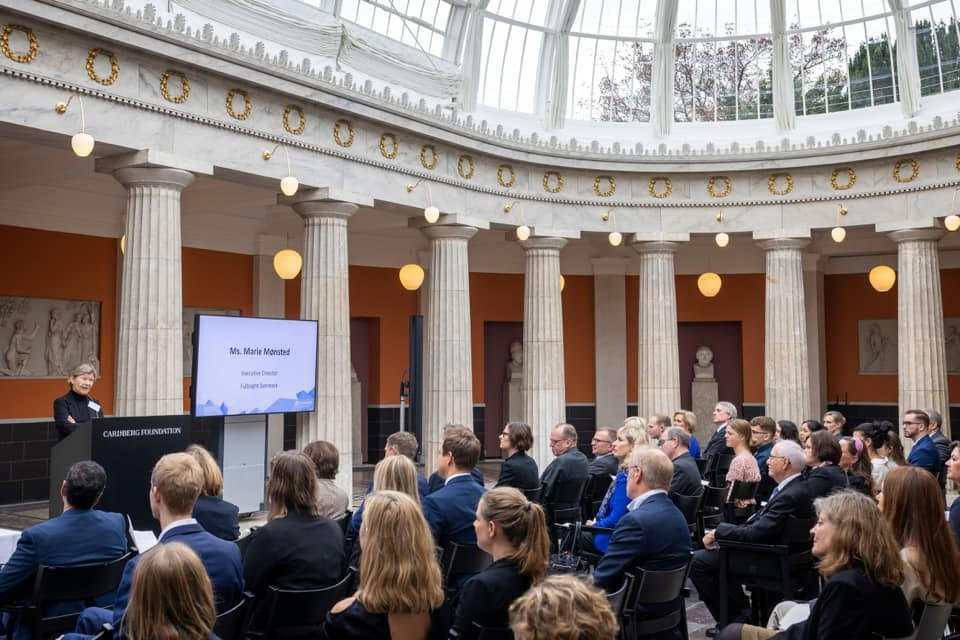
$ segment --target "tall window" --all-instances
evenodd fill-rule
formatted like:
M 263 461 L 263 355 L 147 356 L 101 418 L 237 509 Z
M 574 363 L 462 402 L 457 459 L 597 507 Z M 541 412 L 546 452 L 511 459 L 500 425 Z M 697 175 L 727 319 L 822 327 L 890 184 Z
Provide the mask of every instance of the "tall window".
M 445 0 L 340 0 L 339 17 L 387 36 L 393 39 L 418 48 L 437 56 L 441 55 L 451 5 Z
M 535 109 L 535 95 L 541 45 L 543 41 L 549 0 L 492 0 L 484 14 L 482 51 L 479 84 L 479 103 L 501 109 L 529 113 L 533 113 Z

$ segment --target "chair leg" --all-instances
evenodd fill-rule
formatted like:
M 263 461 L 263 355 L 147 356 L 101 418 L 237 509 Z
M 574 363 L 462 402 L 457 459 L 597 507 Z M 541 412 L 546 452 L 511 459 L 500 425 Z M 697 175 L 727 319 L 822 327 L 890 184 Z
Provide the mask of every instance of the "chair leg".
M 686 603 L 685 599 L 681 599 L 681 615 L 680 630 L 683 640 L 689 640 L 688 624 L 687 620 L 686 611 Z

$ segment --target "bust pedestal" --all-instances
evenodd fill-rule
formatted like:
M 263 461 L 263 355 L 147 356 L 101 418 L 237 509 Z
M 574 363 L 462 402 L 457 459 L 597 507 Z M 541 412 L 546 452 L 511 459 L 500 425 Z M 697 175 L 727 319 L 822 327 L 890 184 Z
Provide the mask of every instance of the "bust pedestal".
M 503 383 L 502 394 L 502 402 L 504 422 L 523 422 L 523 410 L 522 403 L 523 399 L 521 387 L 521 377 L 515 376 Z
M 713 434 L 714 423 L 712 418 L 713 411 L 718 401 L 718 384 L 715 379 L 695 378 L 691 385 L 692 410 L 697 418 L 696 436 L 702 451 Z

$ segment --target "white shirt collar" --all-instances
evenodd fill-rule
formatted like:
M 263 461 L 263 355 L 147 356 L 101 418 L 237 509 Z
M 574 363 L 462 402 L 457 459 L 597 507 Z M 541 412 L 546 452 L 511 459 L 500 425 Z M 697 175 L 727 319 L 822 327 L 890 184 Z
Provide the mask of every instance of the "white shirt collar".
M 660 489 L 652 489 L 638 496 L 631 501 L 627 507 L 629 511 L 635 511 L 644 501 L 653 496 L 659 494 L 667 494 L 666 490 Z
M 784 479 L 780 484 L 777 485 L 776 489 L 778 492 L 784 490 L 785 486 L 795 479 L 801 476 L 801 473 L 796 473 Z
M 446 486 L 452 479 L 464 476 L 469 476 L 472 474 L 468 473 L 456 473 L 446 478 L 444 485 Z
M 167 532 L 176 527 L 192 524 L 197 524 L 197 520 L 193 517 L 177 520 L 171 523 L 161 531 L 158 541 L 162 539 Z
M 716 431 L 718 431 L 726 427 L 728 423 L 726 422 L 723 423 L 717 427 Z

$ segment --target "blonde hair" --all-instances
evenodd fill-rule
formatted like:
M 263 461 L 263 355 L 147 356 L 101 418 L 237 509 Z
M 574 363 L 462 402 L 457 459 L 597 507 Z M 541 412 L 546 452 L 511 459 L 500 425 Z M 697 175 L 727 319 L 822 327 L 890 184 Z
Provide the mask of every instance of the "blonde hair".
M 318 515 L 318 506 L 316 500 L 316 469 L 313 462 L 306 454 L 296 451 L 284 451 L 276 454 L 271 461 L 267 490 L 267 496 L 269 503 L 268 520 L 285 517 L 290 510 L 302 511 L 312 515 Z
M 403 455 L 385 457 L 375 465 L 373 480 L 374 491 L 398 491 L 407 495 L 414 499 L 419 501 L 418 483 L 416 469 L 412 461 Z
M 868 576 L 879 585 L 894 587 L 900 586 L 904 579 L 903 565 L 899 553 L 899 546 L 888 524 L 884 521 L 876 504 L 872 499 L 855 490 L 844 490 L 816 500 L 815 507 L 819 517 L 828 521 L 835 527 L 830 546 L 820 559 L 818 570 L 826 579 L 842 570 L 861 565 Z
M 507 557 L 515 562 L 521 574 L 530 578 L 533 584 L 537 584 L 544 578 L 549 562 L 549 539 L 544 511 L 540 505 L 530 502 L 518 489 L 503 487 L 493 489 L 483 494 L 479 502 L 479 512 L 483 519 L 489 522 L 493 522 L 514 550 Z
M 620 428 L 617 433 L 617 437 L 624 439 L 631 444 L 631 453 L 636 446 L 649 446 L 650 439 L 645 427 L 631 423 Z M 626 469 L 630 463 L 630 452 L 621 460 L 620 469 Z M 635 419 L 642 422 L 640 418 Z M 629 421 L 634 419 L 627 419 Z
M 555 575 L 549 577 L 514 601 L 509 610 L 510 625 L 517 640 L 614 640 L 619 625 L 605 596 L 598 590 L 572 575 Z
M 195 552 L 187 546 L 178 542 L 156 545 L 142 556 L 133 573 L 129 602 L 124 614 L 123 625 L 126 637 L 138 640 L 209 640 L 215 623 L 216 615 L 212 585 L 204 566 Z
M 623 427 L 633 427 L 645 430 L 646 428 L 646 422 L 644 418 L 636 416 L 632 416 L 626 418 L 623 422 Z
M 368 612 L 377 614 L 426 613 L 440 606 L 444 600 L 440 570 L 431 532 L 418 503 L 408 495 L 395 491 L 377 491 L 366 498 L 362 527 L 366 534 L 361 539 L 362 550 L 359 583 L 356 596 Z
M 157 490 L 164 504 L 175 515 L 191 513 L 194 505 L 204 486 L 204 478 L 202 469 L 195 459 L 189 454 L 181 452 L 167 454 L 161 457 L 154 466 L 151 477 L 151 483 Z
M 212 496 L 221 496 L 223 493 L 223 479 L 221 471 L 216 461 L 206 448 L 196 444 L 188 446 L 185 452 L 193 457 L 199 465 L 203 474 L 204 482 L 201 495 Z
M 682 415 L 683 417 L 684 428 L 691 434 L 695 433 L 697 425 L 697 417 L 692 411 L 686 410 L 679 410 L 674 412 L 673 416 L 674 418 L 678 415 Z

